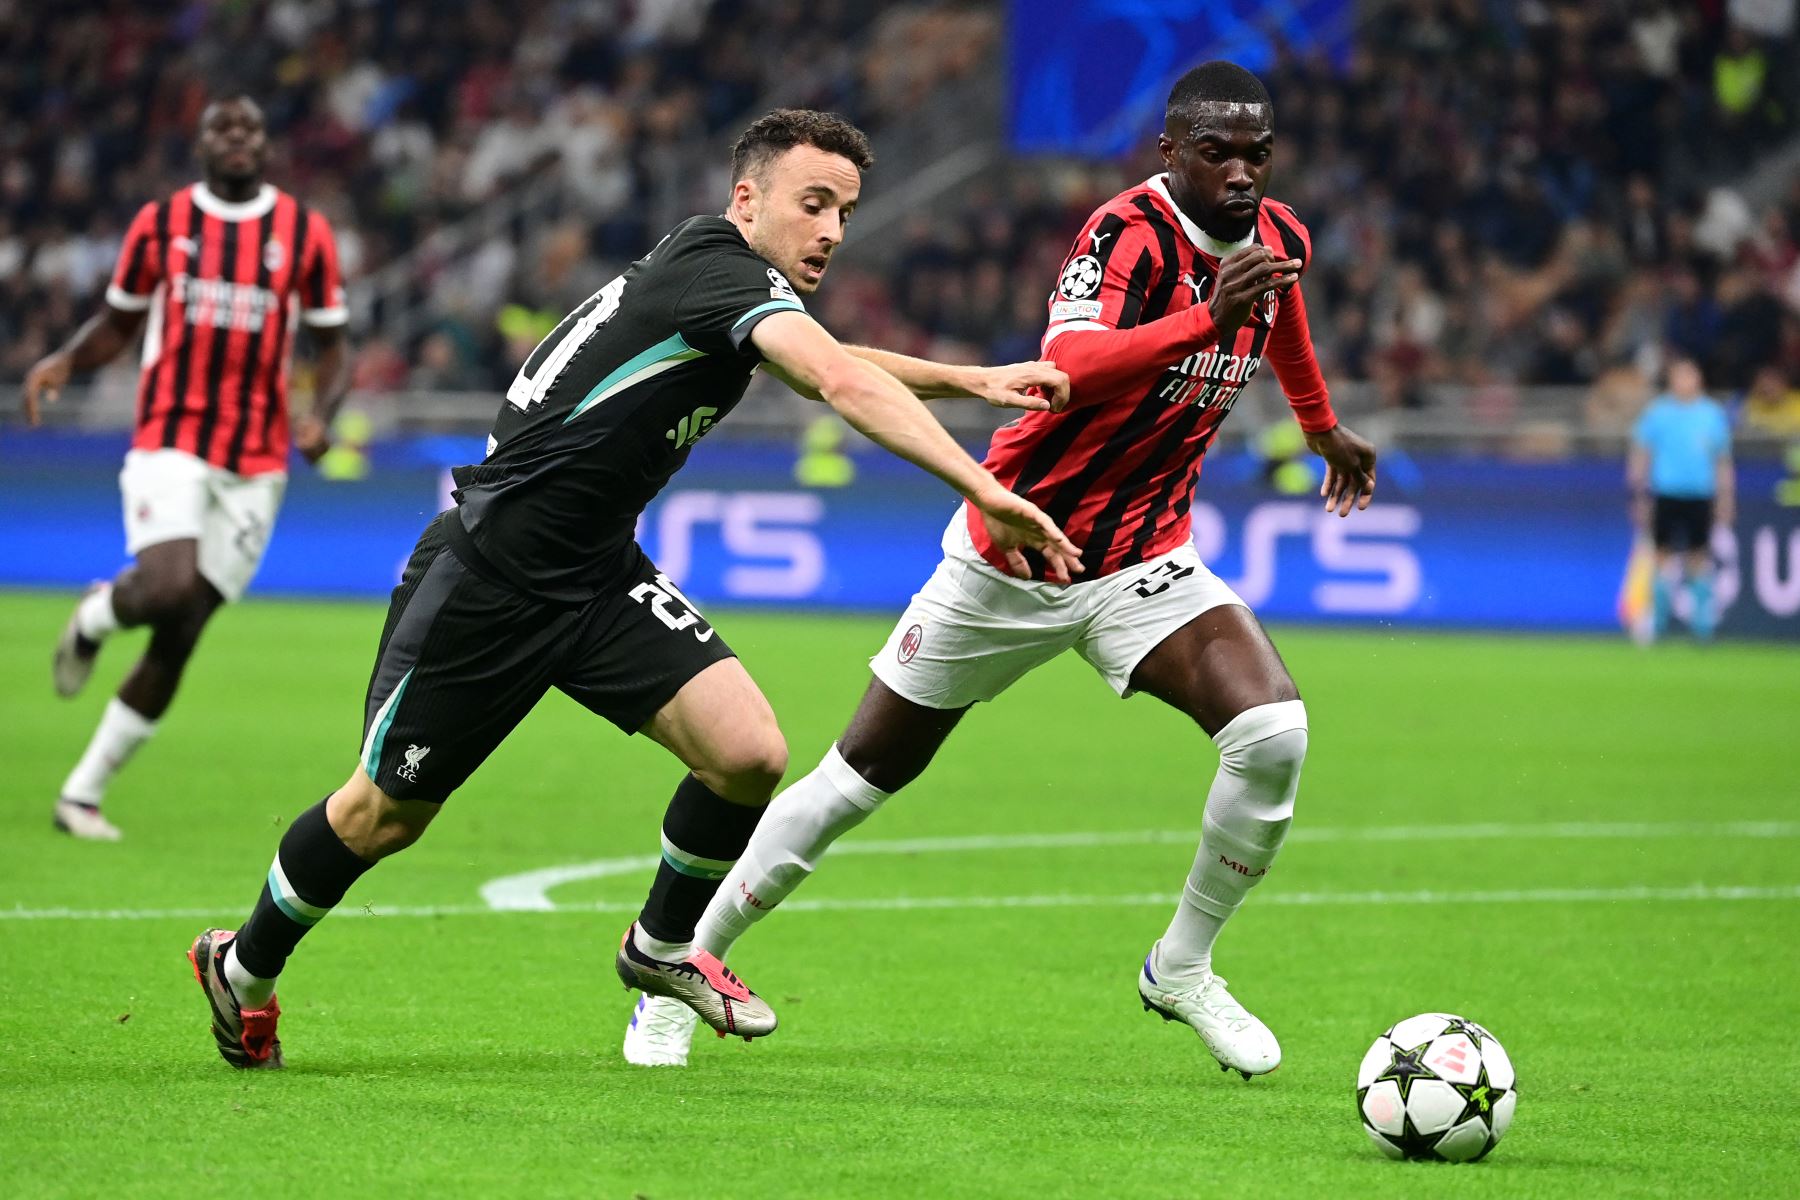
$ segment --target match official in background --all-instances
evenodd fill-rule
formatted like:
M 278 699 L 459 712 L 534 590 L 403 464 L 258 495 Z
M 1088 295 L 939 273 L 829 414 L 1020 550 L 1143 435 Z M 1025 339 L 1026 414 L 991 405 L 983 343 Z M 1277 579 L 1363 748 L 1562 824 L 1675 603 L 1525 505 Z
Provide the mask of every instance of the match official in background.
M 1669 564 L 1680 554 L 1683 580 L 1693 599 L 1689 625 L 1698 639 L 1710 639 L 1717 624 L 1710 543 L 1714 525 L 1730 525 L 1733 519 L 1734 481 L 1729 421 L 1721 405 L 1705 394 L 1700 367 L 1691 359 L 1676 359 L 1668 369 L 1668 390 L 1650 402 L 1636 424 L 1628 464 L 1635 523 L 1652 538 L 1655 549 L 1652 630 L 1656 638 L 1666 631 L 1674 600 Z

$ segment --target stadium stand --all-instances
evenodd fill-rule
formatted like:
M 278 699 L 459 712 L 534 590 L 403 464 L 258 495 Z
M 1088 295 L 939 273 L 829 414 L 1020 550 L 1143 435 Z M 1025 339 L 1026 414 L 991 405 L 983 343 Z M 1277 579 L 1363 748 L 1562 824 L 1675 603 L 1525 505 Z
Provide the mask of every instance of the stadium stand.
M 644 248 L 680 210 L 723 190 L 718 148 L 745 115 L 776 101 L 839 108 L 876 134 L 948 78 L 1000 71 L 1000 10 L 993 4 L 860 5 L 843 0 L 612 0 L 415 6 L 305 0 L 149 10 L 118 0 L 10 6 L 0 18 L 0 54 L 20 68 L 0 78 L 6 125 L 0 169 L 0 374 L 13 380 L 97 305 L 123 227 L 139 203 L 190 178 L 189 139 L 209 85 L 243 85 L 263 100 L 279 150 L 272 175 L 317 203 L 334 219 L 349 276 L 391 280 L 380 303 L 359 305 L 359 392 L 474 391 L 502 384 L 545 327 Z M 1800 173 L 1737 187 L 1794 137 L 1800 104 L 1792 3 L 1405 1 L 1367 6 L 1359 49 L 1345 67 L 1285 54 L 1266 76 L 1277 103 L 1282 154 L 1274 189 L 1310 222 L 1318 253 L 1307 287 L 1329 376 L 1366 382 L 1370 403 L 1402 411 L 1527 384 L 1578 388 L 1590 427 L 1624 428 L 1668 347 L 1699 357 L 1721 390 L 1742 397 L 1751 427 L 1785 428 L 1800 400 Z M 908 351 L 997 360 L 1034 355 L 1044 294 L 1074 230 L 1094 203 L 1156 166 L 1151 153 L 1124 163 L 1008 162 L 907 220 L 884 254 L 842 262 L 816 307 L 839 334 Z M 542 220 L 517 209 L 456 253 L 434 253 L 441 234 L 507 198 L 555 192 Z

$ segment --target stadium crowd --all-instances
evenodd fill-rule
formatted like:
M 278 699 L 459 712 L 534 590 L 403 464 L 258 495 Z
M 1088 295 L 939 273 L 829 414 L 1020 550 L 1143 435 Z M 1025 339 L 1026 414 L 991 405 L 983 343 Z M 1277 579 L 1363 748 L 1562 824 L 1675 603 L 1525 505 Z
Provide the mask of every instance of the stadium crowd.
M 928 7 L 878 38 L 868 33 L 880 7 L 839 0 L 481 0 L 455 5 L 368 3 L 361 0 L 253 0 L 145 6 L 127 0 L 72 0 L 54 5 L 0 2 L 0 113 L 0 373 L 14 379 L 98 304 L 125 226 L 139 206 L 194 179 L 193 138 L 209 93 L 240 88 L 263 105 L 275 151 L 270 177 L 333 219 L 347 276 L 364 278 L 511 186 L 541 184 L 548 169 L 571 204 L 551 229 L 509 229 L 454 268 L 427 259 L 413 286 L 452 293 L 433 338 L 402 349 L 420 366 L 421 384 L 484 386 L 506 368 L 508 304 L 561 311 L 589 291 L 601 264 L 634 258 L 661 232 L 653 197 L 668 192 L 669 181 L 718 173 L 719 146 L 745 112 L 772 101 L 838 108 L 878 126 L 882 111 L 900 111 L 942 71 L 962 69 L 993 38 L 994 16 L 937 15 Z M 364 384 L 393 384 L 380 343 L 365 348 Z M 885 54 L 898 31 L 920 55 Z
M 1663 3 L 1550 3 L 1484 6 L 1474 0 L 1408 0 L 1371 15 L 1348 69 L 1290 54 L 1264 75 L 1276 104 L 1278 159 L 1271 192 L 1293 205 L 1313 232 L 1315 257 L 1305 287 L 1328 377 L 1371 381 L 1385 406 L 1426 406 L 1436 385 L 1464 385 L 1502 398 L 1517 383 L 1587 387 L 1589 421 L 1616 430 L 1626 427 L 1669 355 L 1696 357 L 1719 393 L 1745 398 L 1745 420 L 1773 432 L 1800 433 L 1800 172 L 1781 198 L 1756 211 L 1729 185 L 1797 132 L 1793 3 L 1741 6 L 1784 17 L 1755 31 L 1731 23 L 1725 6 Z M 967 194 L 962 215 L 914 221 L 896 266 L 884 276 L 839 277 L 821 297 L 827 317 L 884 345 L 1005 358 L 1029 354 L 1042 327 L 1044 294 L 1086 213 L 1121 187 L 1161 168 L 1151 150 L 1129 164 L 1025 170 Z
M 149 9 L 126 0 L 73 0 L 59 5 L 0 4 L 0 106 L 0 374 L 13 379 L 97 305 L 124 226 L 140 203 L 192 179 L 191 138 L 209 87 L 230 80 L 262 101 L 278 149 L 271 176 L 331 216 L 353 281 L 413 250 L 399 299 L 425 302 L 430 317 L 403 338 L 362 337 L 356 386 L 367 391 L 500 386 L 546 327 L 646 246 L 682 205 L 706 205 L 724 140 L 747 112 L 775 101 L 838 108 L 876 133 L 947 76 L 999 69 L 1002 13 L 992 4 L 865 5 L 836 0 L 485 0 L 449 7 L 324 0 L 251 0 Z M 1747 420 L 1800 428 L 1800 183 L 1758 210 L 1729 186 L 1800 129 L 1793 0 L 1402 0 L 1370 7 L 1348 65 L 1285 54 L 1264 74 L 1277 104 L 1279 159 L 1274 188 L 1312 228 L 1316 254 L 1307 283 L 1315 334 L 1332 378 L 1370 380 L 1385 405 L 1425 406 L 1438 385 L 1566 384 L 1591 388 L 1591 420 L 1624 423 L 1668 352 L 1698 357 L 1719 389 L 1744 397 Z M 1074 230 L 1096 202 L 1157 167 L 1150 152 L 1126 164 L 1011 163 L 912 221 L 880 267 L 847 255 L 816 306 L 839 334 L 908 351 L 999 360 L 1034 355 L 1047 291 Z M 465 254 L 433 256 L 437 232 L 507 189 L 550 187 L 564 200 L 547 220 L 509 222 Z

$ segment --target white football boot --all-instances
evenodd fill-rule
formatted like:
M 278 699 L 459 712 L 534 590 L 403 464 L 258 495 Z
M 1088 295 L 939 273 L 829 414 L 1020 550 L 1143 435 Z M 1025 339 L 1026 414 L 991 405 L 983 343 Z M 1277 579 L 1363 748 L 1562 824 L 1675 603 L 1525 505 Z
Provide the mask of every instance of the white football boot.
M 58 639 L 53 656 L 52 672 L 54 687 L 58 695 L 64 698 L 72 698 L 82 690 L 92 673 L 100 647 L 99 643 L 91 641 L 82 635 L 78 618 L 81 603 L 106 584 L 97 580 L 86 589 Z
M 694 1010 L 677 1000 L 663 996 L 641 995 L 638 1000 L 623 1041 L 623 1058 L 632 1065 L 647 1067 L 687 1065 L 692 1038 L 698 1019 Z
M 121 840 L 121 832 L 101 815 L 100 806 L 66 799 L 59 799 L 53 808 L 53 828 L 79 839 L 112 842 Z
M 1166 1021 L 1179 1021 L 1193 1028 L 1224 1071 L 1236 1070 L 1245 1078 L 1274 1071 L 1280 1062 L 1279 1042 L 1263 1022 L 1248 1011 L 1228 992 L 1225 980 L 1211 973 L 1194 980 L 1160 981 L 1153 969 L 1160 940 L 1148 955 L 1138 979 L 1138 988 L 1145 1010 L 1159 1014 Z
M 636 922 L 623 935 L 615 964 L 620 980 L 629 989 L 638 989 L 647 995 L 668 997 L 689 1007 L 722 1038 L 731 1035 L 750 1040 L 773 1033 L 779 1022 L 773 1009 L 717 958 L 703 949 L 691 948 L 684 960 L 656 960 L 638 948 L 634 937 Z

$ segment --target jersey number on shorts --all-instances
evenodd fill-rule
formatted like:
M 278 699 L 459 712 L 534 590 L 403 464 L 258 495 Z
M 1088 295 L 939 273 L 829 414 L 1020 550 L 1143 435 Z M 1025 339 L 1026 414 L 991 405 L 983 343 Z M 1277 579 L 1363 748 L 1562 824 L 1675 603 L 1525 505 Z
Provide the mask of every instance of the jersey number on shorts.
M 1188 577 L 1195 573 L 1196 568 L 1173 561 L 1165 561 L 1139 581 L 1133 589 L 1138 596 L 1148 599 L 1164 592 L 1175 582 Z
M 506 395 L 507 401 L 522 410 L 528 410 L 532 404 L 541 404 L 569 361 L 587 340 L 617 313 L 626 283 L 626 277 L 621 275 L 610 282 L 573 313 L 568 316 L 537 345 L 509 386 Z
M 631 599 L 641 604 L 647 603 L 656 617 L 671 631 L 678 631 L 696 626 L 694 637 L 703 644 L 714 636 L 714 629 L 704 623 L 694 606 L 665 574 L 658 572 L 654 582 L 639 583 L 629 594 Z

